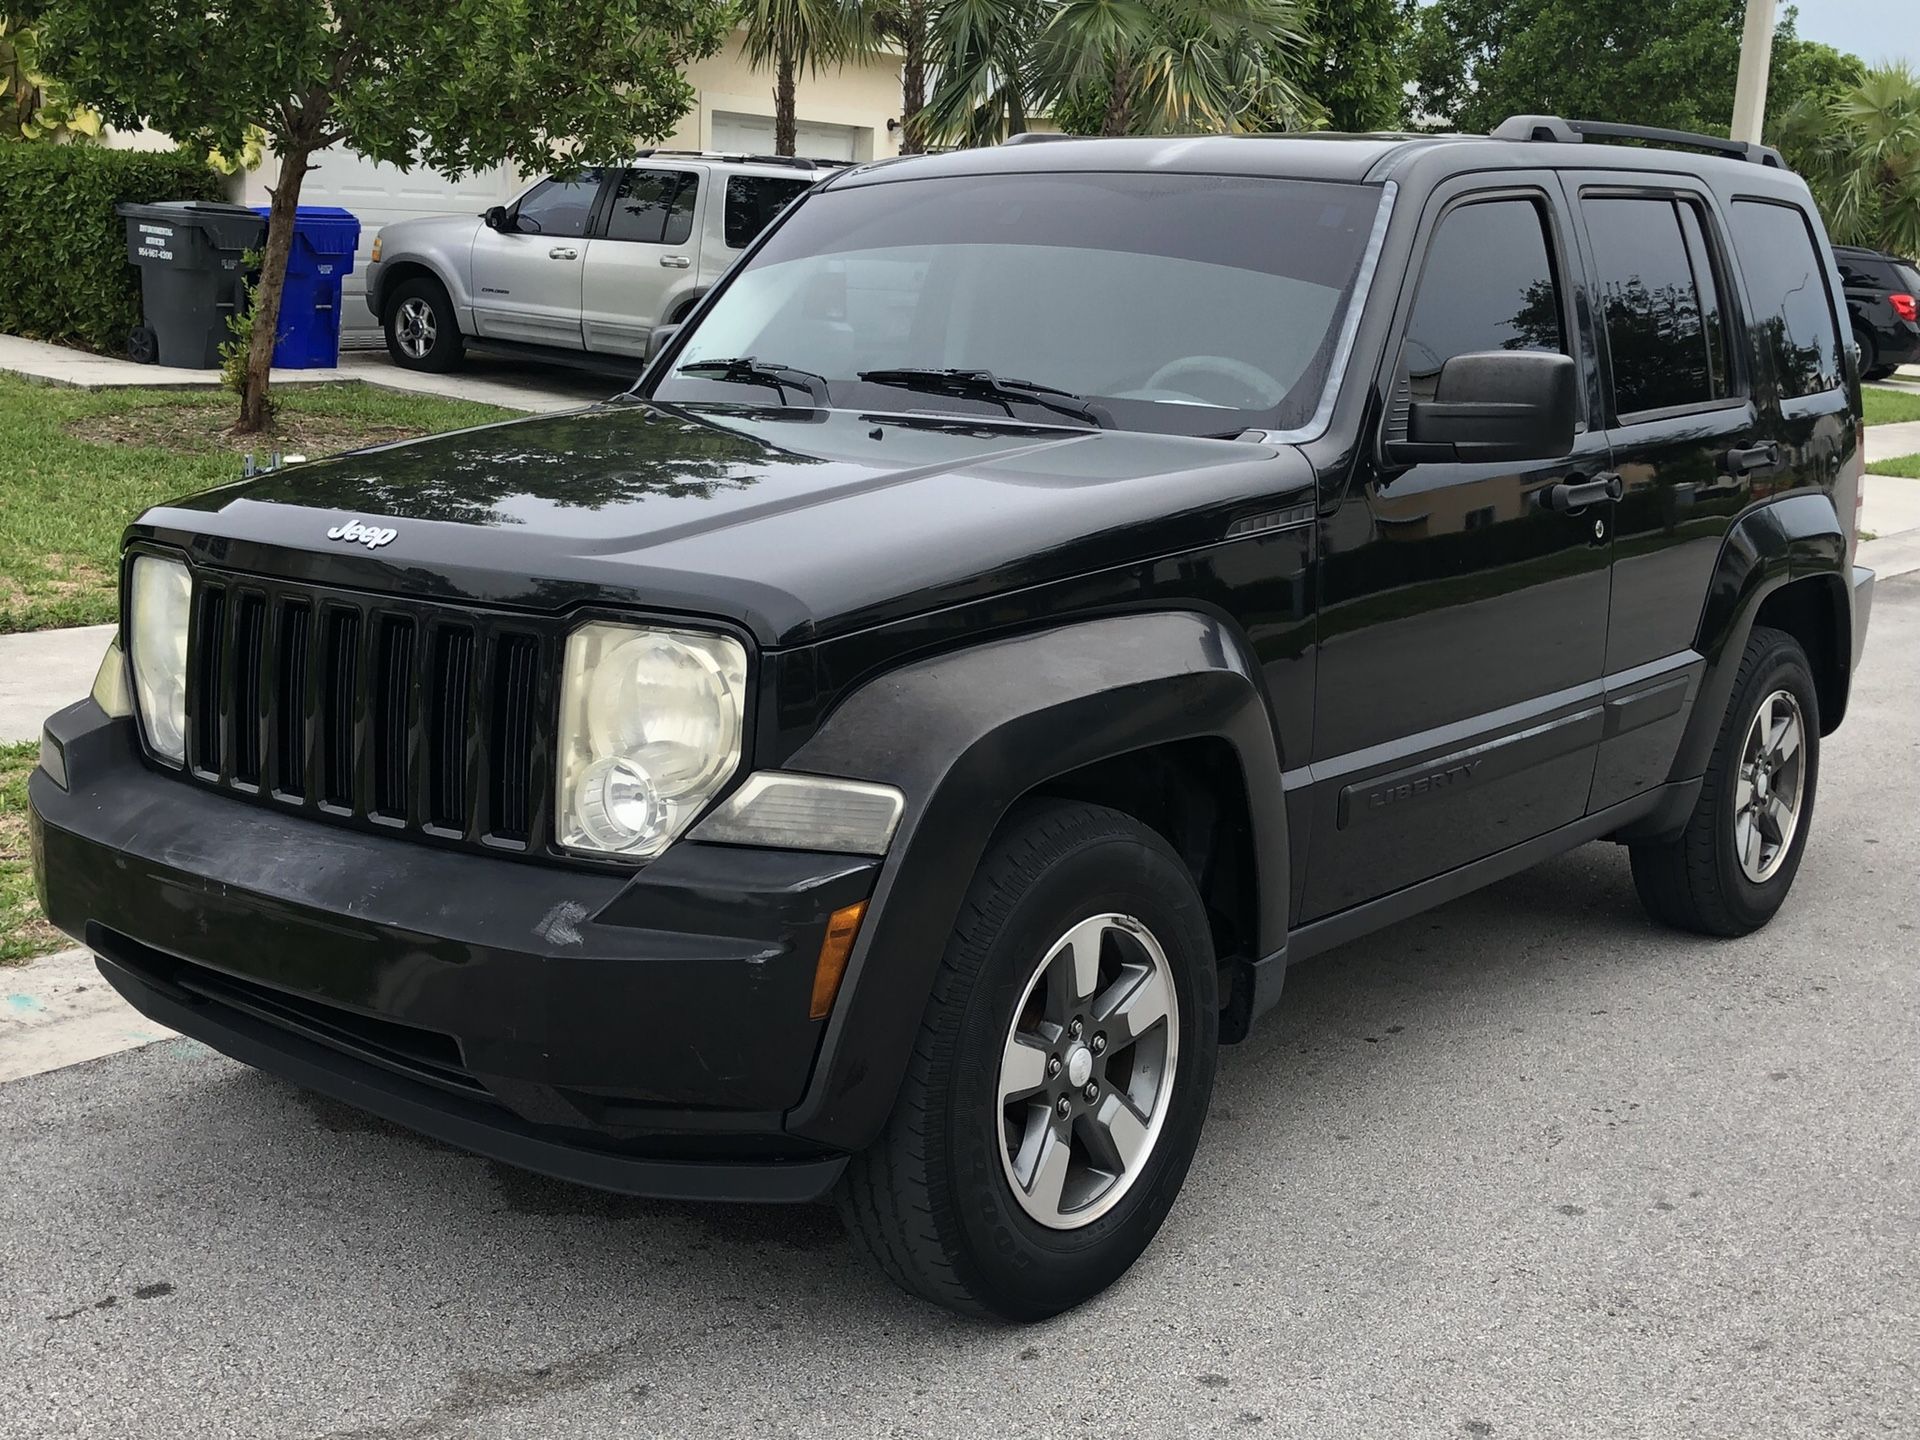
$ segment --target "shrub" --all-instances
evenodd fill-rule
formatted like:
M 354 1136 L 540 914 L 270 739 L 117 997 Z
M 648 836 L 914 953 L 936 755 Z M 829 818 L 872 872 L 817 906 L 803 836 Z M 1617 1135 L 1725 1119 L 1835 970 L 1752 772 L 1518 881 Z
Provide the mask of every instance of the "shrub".
M 116 203 L 225 198 L 225 181 L 204 163 L 179 152 L 135 152 L 62 144 L 0 144 L 0 331 L 120 353 L 140 314 L 138 271 L 127 262 L 123 220 L 115 213 Z

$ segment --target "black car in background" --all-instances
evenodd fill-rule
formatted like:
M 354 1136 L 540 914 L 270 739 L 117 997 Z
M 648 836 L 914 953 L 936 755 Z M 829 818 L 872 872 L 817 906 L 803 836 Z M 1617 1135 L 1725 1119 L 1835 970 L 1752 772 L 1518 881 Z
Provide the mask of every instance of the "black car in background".
M 1912 261 L 1862 247 L 1834 246 L 1834 254 L 1841 275 L 1855 340 L 1860 349 L 1862 376 L 1869 381 L 1885 378 L 1900 365 L 1920 361 L 1920 271 Z

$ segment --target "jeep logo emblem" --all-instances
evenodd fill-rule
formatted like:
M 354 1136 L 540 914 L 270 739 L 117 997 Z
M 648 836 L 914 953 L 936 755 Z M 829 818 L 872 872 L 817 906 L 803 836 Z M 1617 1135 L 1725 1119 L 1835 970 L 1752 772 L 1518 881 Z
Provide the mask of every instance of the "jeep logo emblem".
M 365 525 L 355 520 L 330 528 L 326 533 L 327 539 L 361 543 L 372 549 L 376 549 L 387 544 L 396 538 L 397 532 L 394 528 Z

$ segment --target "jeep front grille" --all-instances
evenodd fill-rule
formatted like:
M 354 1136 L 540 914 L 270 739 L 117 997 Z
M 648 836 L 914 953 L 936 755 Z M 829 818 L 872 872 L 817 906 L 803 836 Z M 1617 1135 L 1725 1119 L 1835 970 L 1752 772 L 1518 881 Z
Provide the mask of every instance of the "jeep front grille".
M 283 809 L 459 846 L 525 852 L 545 843 L 555 640 L 534 620 L 453 606 L 200 572 L 197 577 L 189 644 L 188 772 L 194 780 Z

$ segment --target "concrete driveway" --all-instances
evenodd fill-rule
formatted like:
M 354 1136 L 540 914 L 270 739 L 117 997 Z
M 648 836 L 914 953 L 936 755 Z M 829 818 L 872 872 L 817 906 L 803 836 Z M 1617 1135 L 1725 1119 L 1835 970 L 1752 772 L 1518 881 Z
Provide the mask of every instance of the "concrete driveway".
M 179 1041 L 0 1086 L 0 1436 L 1177 1436 L 1911 1436 L 1920 1432 L 1920 1098 L 1915 1076 L 1920 896 L 1920 576 L 1883 585 L 1853 715 L 1825 751 L 1815 836 L 1787 911 L 1746 942 L 1706 942 L 1655 930 L 1638 912 L 1623 852 L 1600 844 L 1296 969 L 1274 1023 L 1225 1059 L 1207 1133 L 1184 1197 L 1145 1260 L 1116 1289 L 1072 1315 L 1024 1329 L 967 1324 L 902 1298 L 861 1266 L 828 1211 L 700 1208 L 622 1200 L 556 1184 L 423 1142 Z

